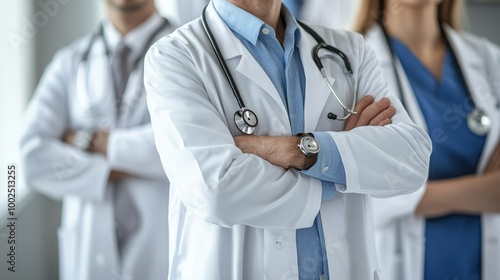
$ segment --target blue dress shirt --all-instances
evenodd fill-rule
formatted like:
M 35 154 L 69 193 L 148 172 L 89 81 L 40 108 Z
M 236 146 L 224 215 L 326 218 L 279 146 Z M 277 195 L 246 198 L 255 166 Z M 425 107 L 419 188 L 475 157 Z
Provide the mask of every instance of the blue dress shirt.
M 467 127 L 466 115 L 474 108 L 468 99 L 466 85 L 460 73 L 460 69 L 452 54 L 448 49 L 443 65 L 440 82 L 403 43 L 395 38 L 391 38 L 391 43 L 406 73 L 425 119 L 432 142 L 433 150 L 430 158 L 429 175 L 429 180 L 447 179 L 470 174 L 475 174 L 484 145 L 486 137 L 473 134 Z M 480 216 L 472 215 L 453 214 L 446 216 L 426 220 L 425 231 L 426 242 L 425 253 L 424 280 L 445 279 L 454 279 L 481 280 L 481 223 Z M 456 110 L 458 105 L 463 110 Z
M 304 131 L 305 75 L 299 52 L 301 33 L 296 21 L 286 7 L 282 8 L 281 15 L 286 25 L 283 47 L 277 39 L 273 28 L 251 14 L 224 0 L 214 0 L 213 5 L 218 14 L 248 50 L 264 70 L 276 88 L 287 110 L 293 135 Z M 328 267 L 326 257 L 326 251 L 320 215 L 318 215 L 313 226 L 309 228 L 297 230 L 297 247 L 299 271 L 299 279 L 304 280 L 318 280 L 323 273 L 328 280 Z M 322 200 L 333 199 L 336 191 L 334 184 L 346 185 L 344 167 L 336 144 L 327 132 L 313 132 L 321 147 L 317 162 L 313 167 L 303 173 L 309 176 L 322 180 Z M 329 169 L 321 168 L 328 165 Z

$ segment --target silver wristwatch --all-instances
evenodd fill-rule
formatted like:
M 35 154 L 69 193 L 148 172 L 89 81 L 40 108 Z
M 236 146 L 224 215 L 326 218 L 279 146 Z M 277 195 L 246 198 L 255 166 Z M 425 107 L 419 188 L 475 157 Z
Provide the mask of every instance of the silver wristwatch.
M 319 144 L 312 134 L 302 134 L 300 140 L 298 144 L 298 146 L 301 152 L 305 154 L 308 158 L 312 156 L 317 155 L 320 149 L 320 145 Z
M 94 132 L 91 130 L 84 129 L 76 131 L 73 145 L 80 149 L 84 151 L 88 151 L 90 147 L 93 138 Z
M 297 135 L 300 137 L 299 143 L 297 145 L 300 150 L 305 156 L 305 161 L 302 170 L 306 170 L 313 166 L 316 162 L 318 157 L 318 155 L 320 148 L 319 142 L 315 139 L 313 135 L 309 133 L 301 133 Z

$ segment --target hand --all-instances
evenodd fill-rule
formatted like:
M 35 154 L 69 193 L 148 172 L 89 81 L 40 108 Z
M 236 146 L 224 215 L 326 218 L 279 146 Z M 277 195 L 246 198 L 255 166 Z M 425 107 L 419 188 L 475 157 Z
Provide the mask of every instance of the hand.
M 391 118 L 395 115 L 396 111 L 395 107 L 391 106 L 391 101 L 387 98 L 382 98 L 379 102 L 373 103 L 374 99 L 372 96 L 368 95 L 359 100 L 354 110 L 359 113 L 356 115 L 352 115 L 345 121 L 344 131 L 348 131 L 352 129 L 357 127 L 370 125 L 371 126 L 384 126 L 392 123 Z
M 292 167 L 302 171 L 306 159 L 304 154 L 298 149 L 297 145 L 299 141 L 299 137 L 295 136 L 255 136 L 243 135 L 234 137 L 235 144 L 243 153 L 254 154 L 264 159 L 274 165 L 279 166 L 285 169 Z
M 96 131 L 91 142 L 89 149 L 89 151 L 96 153 L 101 153 L 99 154 L 106 155 L 107 153 L 107 147 L 109 135 L 109 132 L 101 131 Z
M 500 144 L 498 144 L 494 152 L 491 156 L 487 166 L 486 167 L 484 172 L 485 174 L 488 173 L 500 170 Z
M 133 177 L 129 174 L 124 172 L 112 170 L 109 176 L 109 181 L 117 181 L 128 178 Z
M 90 152 L 99 153 L 103 155 L 106 155 L 107 151 L 107 146 L 109 134 L 109 132 L 101 131 L 96 131 L 91 141 L 88 151 Z M 62 141 L 70 145 L 73 145 L 75 139 L 76 131 L 67 131 L 62 137 Z
M 75 138 L 76 132 L 74 131 L 68 131 L 62 136 L 61 140 L 65 143 L 71 145 L 73 145 Z

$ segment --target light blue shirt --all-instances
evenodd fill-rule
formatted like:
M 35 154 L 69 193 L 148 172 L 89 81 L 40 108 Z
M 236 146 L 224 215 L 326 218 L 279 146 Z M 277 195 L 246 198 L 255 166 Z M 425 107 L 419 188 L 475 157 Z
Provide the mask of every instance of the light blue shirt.
M 271 80 L 279 93 L 288 113 L 293 135 L 304 131 L 304 122 L 305 76 L 299 50 L 301 38 L 301 33 L 296 21 L 286 7 L 282 9 L 281 13 L 286 25 L 283 48 L 277 39 L 273 28 L 251 14 L 224 0 L 214 0 L 213 5 L 218 14 L 248 50 L 264 70 Z M 297 242 L 299 273 L 299 278 L 303 280 L 318 280 L 320 275 L 328 271 L 325 245 L 320 215 L 318 215 L 313 226 L 309 228 L 297 230 Z M 313 132 L 321 147 L 316 164 L 308 170 L 301 173 L 322 180 L 322 199 L 327 200 L 333 198 L 336 192 L 334 184 L 346 184 L 344 167 L 336 144 L 327 132 Z

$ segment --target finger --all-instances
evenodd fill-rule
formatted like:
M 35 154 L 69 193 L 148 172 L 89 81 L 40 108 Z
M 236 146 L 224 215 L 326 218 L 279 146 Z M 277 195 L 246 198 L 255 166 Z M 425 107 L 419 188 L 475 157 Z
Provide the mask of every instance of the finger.
M 372 119 L 369 123 L 369 125 L 377 125 L 382 121 L 388 118 L 392 118 L 396 112 L 396 111 L 395 107 L 391 106 L 388 107 L 388 108 L 383 111 L 373 118 Z
M 354 110 L 359 113 L 356 115 L 352 115 L 347 119 L 344 127 L 344 131 L 346 131 L 350 130 L 355 127 L 360 114 L 363 110 L 371 104 L 373 103 L 374 99 L 371 95 L 366 95 L 356 103 L 358 104 L 356 105 Z
M 390 118 L 386 118 L 388 119 L 383 120 L 376 125 L 378 126 L 384 126 L 392 123 L 392 120 Z
M 366 109 L 361 112 L 357 121 L 357 126 L 363 126 L 368 125 L 371 120 L 376 116 L 388 108 L 391 104 L 390 100 L 387 98 L 382 98 L 380 101 L 373 103 L 367 107 L 366 108 Z

